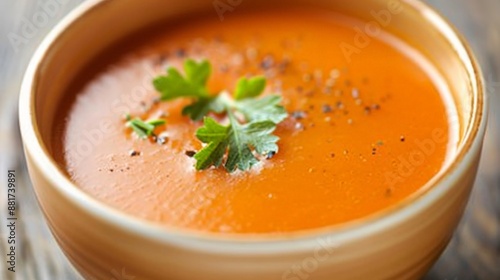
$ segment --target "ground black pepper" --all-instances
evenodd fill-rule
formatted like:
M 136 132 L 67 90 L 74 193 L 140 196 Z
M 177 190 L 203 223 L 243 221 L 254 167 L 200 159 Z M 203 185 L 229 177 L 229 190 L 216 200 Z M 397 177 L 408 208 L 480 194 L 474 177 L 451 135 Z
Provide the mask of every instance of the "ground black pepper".
M 268 70 L 274 66 L 274 58 L 270 55 L 266 55 L 262 61 L 260 65 L 261 68 L 265 70 Z
M 142 154 L 138 151 L 134 150 L 130 150 L 129 153 L 129 155 L 132 157 L 139 156 Z
M 299 111 L 295 111 L 291 113 L 292 117 L 298 120 L 304 119 L 306 117 L 306 113 L 303 111 L 297 110 Z
M 329 113 L 333 111 L 332 107 L 330 105 L 326 104 L 325 103 L 322 107 L 322 112 L 325 113 Z
M 185 57 L 187 52 L 186 51 L 185 49 L 179 48 L 181 49 L 177 49 L 175 52 L 175 55 L 180 58 L 181 58 Z
M 272 151 L 268 153 L 267 152 L 266 159 L 268 159 L 268 160 L 273 158 L 276 154 L 276 152 Z
M 191 150 L 189 150 L 184 153 L 189 157 L 194 157 L 196 154 L 196 152 Z

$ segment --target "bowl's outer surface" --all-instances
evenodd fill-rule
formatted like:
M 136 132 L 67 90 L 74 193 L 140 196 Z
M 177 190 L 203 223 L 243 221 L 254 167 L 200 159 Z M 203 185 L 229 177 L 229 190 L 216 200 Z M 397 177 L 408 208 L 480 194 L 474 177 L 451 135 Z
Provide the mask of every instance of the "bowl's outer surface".
M 474 136 L 466 142 L 467 130 L 462 136 L 465 151 L 451 171 L 442 178 L 437 186 L 383 217 L 368 221 L 363 226 L 329 231 L 321 231 L 310 235 L 266 242 L 262 241 L 251 242 L 214 239 L 164 231 L 123 216 L 87 197 L 69 182 L 47 155 L 49 151 L 38 142 L 50 141 L 51 120 L 62 91 L 76 71 L 101 50 L 117 39 L 159 19 L 172 17 L 195 11 L 213 9 L 212 2 L 199 0 L 189 1 L 150 1 L 116 0 L 100 1 L 88 1 L 69 17 L 49 36 L 35 56 L 26 76 L 20 101 L 21 127 L 28 166 L 37 197 L 57 242 L 76 269 L 87 279 L 112 279 L 118 277 L 125 279 L 215 279 L 219 280 L 272 279 L 417 279 L 424 275 L 446 246 L 462 214 L 475 178 L 485 126 L 481 81 L 477 66 L 456 42 L 450 42 L 446 36 L 455 36 L 436 27 L 429 31 L 443 44 L 434 48 L 436 57 L 452 57 L 441 63 L 446 66 L 458 61 L 464 64 L 456 77 L 465 77 L 469 82 L 457 81 L 457 90 L 463 90 L 456 98 L 465 107 L 470 104 L 470 115 L 463 116 Z M 403 1 L 408 11 L 396 17 L 394 25 L 405 24 L 405 18 L 416 23 L 420 20 L 434 26 L 427 17 L 430 10 L 415 1 Z M 363 8 L 354 2 L 318 0 L 313 3 L 326 8 L 338 5 L 364 13 L 383 8 L 389 1 L 365 1 Z M 250 3 L 242 2 L 241 7 L 268 4 L 261 0 Z M 477 103 L 472 102 L 472 95 L 479 96 Z M 57 80 L 59 85 L 45 90 Z M 311 3 L 306 1 L 292 1 L 299 3 Z M 219 16 L 212 10 L 217 21 Z M 271 5 L 280 5 L 278 0 Z
M 48 178 L 36 166 L 28 153 L 29 168 L 38 199 L 52 231 L 58 243 L 75 268 L 87 279 L 111 279 L 115 270 L 142 279 L 218 279 L 222 280 L 239 279 L 301 279 L 300 275 L 310 275 L 310 279 L 419 279 L 431 266 L 446 246 L 461 215 L 475 177 L 475 168 L 479 158 L 477 154 L 470 162 L 469 171 L 456 178 L 456 185 L 451 191 L 434 204 L 404 222 L 385 227 L 378 232 L 369 233 L 368 237 L 338 244 L 327 236 L 317 237 L 317 247 L 286 254 L 250 254 L 244 255 L 217 253 L 205 253 L 154 240 L 150 238 L 130 233 L 119 227 L 111 225 L 106 221 L 77 206 L 54 187 Z

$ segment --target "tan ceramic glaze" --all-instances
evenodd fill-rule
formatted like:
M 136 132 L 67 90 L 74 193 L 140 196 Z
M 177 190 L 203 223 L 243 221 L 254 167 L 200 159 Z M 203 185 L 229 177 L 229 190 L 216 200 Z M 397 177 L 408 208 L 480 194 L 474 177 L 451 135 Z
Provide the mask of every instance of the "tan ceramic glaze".
M 451 87 L 460 116 L 461 129 L 458 151 L 452 162 L 426 186 L 399 205 L 361 220 L 333 227 L 279 236 L 211 236 L 162 227 L 125 215 L 93 199 L 72 184 L 51 157 L 50 145 L 54 115 L 58 109 L 57 105 L 69 83 L 88 61 L 117 40 L 160 20 L 173 19 L 197 12 L 207 12 L 218 18 L 211 1 L 201 0 L 180 1 L 160 0 L 139 1 L 133 0 L 88 0 L 73 12 L 54 29 L 38 49 L 25 76 L 20 101 L 20 123 L 28 166 L 37 197 L 56 240 L 77 271 L 87 279 L 175 279 L 195 280 L 199 279 L 234 280 L 257 279 L 261 280 L 294 279 L 419 279 L 439 256 L 449 240 L 462 214 L 475 178 L 486 124 L 485 99 L 480 70 L 466 44 L 453 28 L 429 7 L 416 0 L 396 1 L 404 7 L 401 13 L 393 14 L 390 23 L 386 28 L 416 48 L 433 61 Z M 305 5 L 355 15 L 369 21 L 374 19 L 372 13 L 389 8 L 395 1 L 376 0 L 364 1 L 315 0 L 271 1 L 254 0 L 250 1 L 228 1 L 241 4 L 225 16 L 237 16 L 237 10 L 286 5 Z

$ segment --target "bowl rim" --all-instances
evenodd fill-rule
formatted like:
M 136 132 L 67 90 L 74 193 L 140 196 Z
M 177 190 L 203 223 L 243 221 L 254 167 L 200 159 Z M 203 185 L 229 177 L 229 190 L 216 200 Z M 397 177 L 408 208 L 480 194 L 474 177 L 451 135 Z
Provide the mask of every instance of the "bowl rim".
M 332 238 L 335 244 L 355 240 L 382 230 L 392 224 L 400 223 L 434 201 L 453 187 L 454 178 L 465 171 L 473 157 L 473 151 L 480 149 L 486 128 L 487 118 L 487 107 L 485 87 L 480 67 L 470 47 L 462 35 L 442 16 L 427 4 L 416 0 L 403 0 L 403 4 L 424 14 L 436 30 L 450 43 L 470 77 L 470 91 L 473 97 L 470 125 L 466 126 L 462 143 L 458 148 L 451 164 L 446 166 L 419 190 L 394 205 L 353 221 L 335 225 L 288 233 L 270 234 L 217 234 L 166 226 L 138 218 L 120 211 L 97 200 L 79 188 L 63 173 L 45 147 L 38 129 L 35 113 L 35 102 L 37 77 L 48 52 L 60 36 L 87 13 L 97 8 L 110 0 L 88 0 L 79 5 L 61 20 L 44 39 L 35 52 L 28 66 L 22 83 L 19 101 L 19 122 L 26 155 L 31 155 L 31 159 L 43 175 L 57 191 L 63 195 L 70 201 L 96 218 L 128 232 L 160 242 L 210 252 L 229 253 L 239 255 L 254 253 L 280 253 L 301 250 L 310 250 L 317 247 L 319 239 Z

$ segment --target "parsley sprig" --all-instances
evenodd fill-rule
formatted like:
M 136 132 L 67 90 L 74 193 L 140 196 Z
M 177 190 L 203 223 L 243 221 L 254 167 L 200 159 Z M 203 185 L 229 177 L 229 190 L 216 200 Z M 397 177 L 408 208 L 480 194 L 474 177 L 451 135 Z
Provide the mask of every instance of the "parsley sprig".
M 203 120 L 203 126 L 197 130 L 196 136 L 205 146 L 194 155 L 197 170 L 204 170 L 213 166 L 217 167 L 224 166 L 230 173 L 238 169 L 244 171 L 250 169 L 259 162 L 260 156 L 277 153 L 279 137 L 273 134 L 278 124 L 287 118 L 287 112 L 281 104 L 282 98 L 278 95 L 271 95 L 260 97 L 266 88 L 266 79 L 260 76 L 251 78 L 241 78 L 238 82 L 232 98 L 227 91 L 217 95 L 211 94 L 206 86 L 211 73 L 211 64 L 206 60 L 199 62 L 189 59 L 184 62 L 184 76 L 175 68 L 168 68 L 166 75 L 157 77 L 153 82 L 163 101 L 168 101 L 180 98 L 190 98 L 193 102 L 182 110 L 183 115 L 189 116 L 193 121 Z M 219 115 L 225 114 L 228 120 L 228 124 L 224 125 L 210 116 L 210 112 Z
M 156 119 L 145 121 L 139 118 L 133 118 L 129 115 L 126 116 L 127 124 L 126 122 L 127 127 L 128 127 L 132 128 L 135 133 L 139 138 L 144 139 L 149 137 L 153 135 L 155 128 L 163 125 L 167 122 L 166 121 L 161 119 Z

